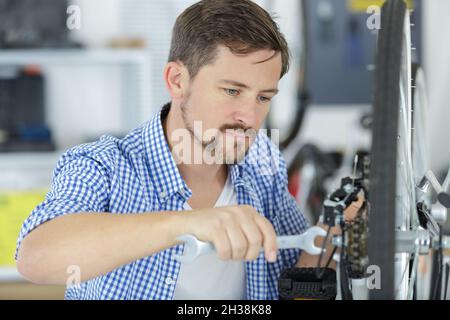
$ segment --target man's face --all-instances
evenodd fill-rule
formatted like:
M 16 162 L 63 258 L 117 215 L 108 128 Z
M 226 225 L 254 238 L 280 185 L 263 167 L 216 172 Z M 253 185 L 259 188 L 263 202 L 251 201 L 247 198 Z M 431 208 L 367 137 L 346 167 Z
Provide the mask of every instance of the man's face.
M 278 91 L 277 88 L 280 76 L 282 65 L 280 54 L 270 50 L 262 50 L 246 55 L 235 55 L 226 46 L 219 46 L 217 55 L 213 63 L 202 67 L 197 74 L 194 80 L 189 82 L 187 93 L 181 105 L 183 119 L 186 127 L 194 137 L 196 142 L 206 148 L 210 147 L 214 150 L 213 154 L 220 155 L 223 162 L 228 164 L 240 162 L 245 156 L 258 131 L 261 127 L 269 110 L 271 100 Z M 198 129 L 201 122 L 201 132 Z

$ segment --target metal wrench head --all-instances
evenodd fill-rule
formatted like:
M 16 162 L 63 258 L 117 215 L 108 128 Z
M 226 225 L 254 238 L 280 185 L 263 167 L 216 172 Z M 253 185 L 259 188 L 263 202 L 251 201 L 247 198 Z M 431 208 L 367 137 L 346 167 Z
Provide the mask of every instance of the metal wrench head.
M 315 243 L 315 239 L 318 235 L 319 236 L 325 237 L 327 233 L 323 228 L 316 226 L 309 228 L 307 231 L 302 234 L 303 246 L 303 250 L 312 255 L 318 255 L 322 252 L 322 248 L 316 246 Z
M 200 254 L 200 251 L 202 242 L 198 240 L 195 236 L 188 234 L 187 235 L 183 235 L 176 238 L 176 239 L 185 243 L 184 250 L 184 254 L 182 255 L 174 255 L 174 259 L 180 262 L 191 262 L 195 260 Z

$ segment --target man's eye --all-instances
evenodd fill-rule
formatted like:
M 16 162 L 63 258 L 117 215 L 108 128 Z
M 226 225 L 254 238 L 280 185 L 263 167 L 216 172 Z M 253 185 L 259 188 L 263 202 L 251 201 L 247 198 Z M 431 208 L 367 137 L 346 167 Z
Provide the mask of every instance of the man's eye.
M 238 96 L 239 94 L 239 90 L 235 89 L 224 89 L 227 94 L 231 96 Z
M 263 96 L 259 96 L 258 98 L 260 102 L 264 103 L 272 101 L 271 100 L 271 98 L 270 98 Z

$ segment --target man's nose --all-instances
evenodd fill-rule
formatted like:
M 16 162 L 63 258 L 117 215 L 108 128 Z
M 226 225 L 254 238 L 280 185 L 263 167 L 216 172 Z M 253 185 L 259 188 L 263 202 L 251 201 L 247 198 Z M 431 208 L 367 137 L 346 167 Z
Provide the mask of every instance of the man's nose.
M 234 121 L 235 121 L 242 124 L 246 127 L 254 128 L 257 127 L 257 108 L 259 107 L 256 101 L 248 101 L 239 105 L 237 108 L 234 113 Z

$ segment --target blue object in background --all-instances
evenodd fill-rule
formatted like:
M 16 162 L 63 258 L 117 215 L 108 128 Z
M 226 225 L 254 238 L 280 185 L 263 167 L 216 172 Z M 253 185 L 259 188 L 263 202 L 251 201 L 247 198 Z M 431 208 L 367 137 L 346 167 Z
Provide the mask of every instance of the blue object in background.
M 373 91 L 373 73 L 368 66 L 373 65 L 375 57 L 377 37 L 377 32 L 368 29 L 366 23 L 370 15 L 365 12 L 350 12 L 346 0 L 319 1 L 315 0 L 306 0 L 306 14 L 308 18 L 308 66 L 307 81 L 311 99 L 310 105 L 340 105 L 357 104 L 366 105 L 372 103 Z M 421 0 L 414 0 L 415 8 L 411 18 L 416 27 L 412 29 L 412 43 L 416 49 L 413 53 L 416 62 L 421 63 L 421 45 L 422 7 Z M 331 24 L 332 30 L 328 29 Z
M 364 67 L 364 45 L 361 31 L 359 22 L 355 16 L 351 16 L 349 20 L 348 25 L 348 31 L 346 35 L 344 51 L 344 62 L 348 67 L 353 68 Z
M 48 141 L 52 140 L 51 139 L 51 135 L 50 131 L 48 127 L 43 125 L 32 125 L 30 126 L 19 126 L 18 131 L 18 135 L 20 140 L 26 142 Z

